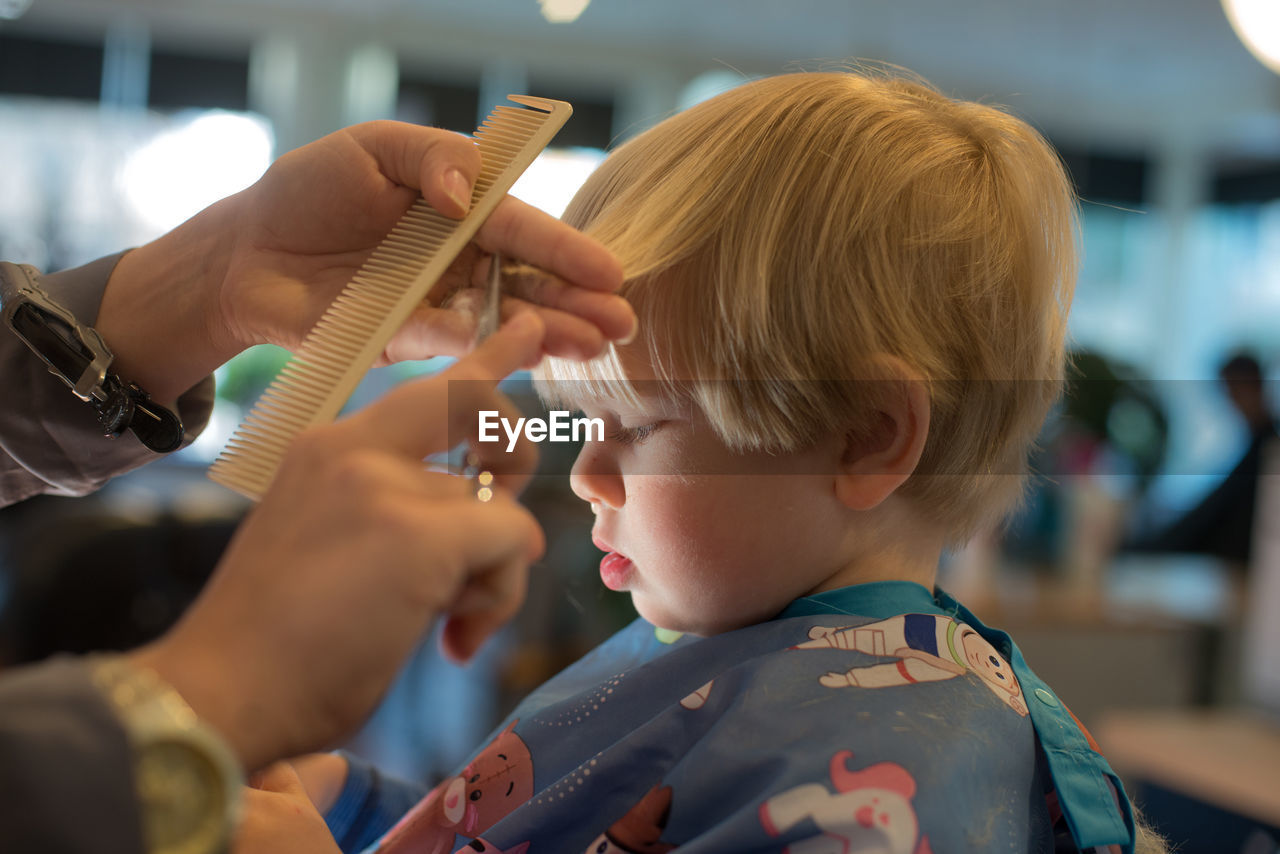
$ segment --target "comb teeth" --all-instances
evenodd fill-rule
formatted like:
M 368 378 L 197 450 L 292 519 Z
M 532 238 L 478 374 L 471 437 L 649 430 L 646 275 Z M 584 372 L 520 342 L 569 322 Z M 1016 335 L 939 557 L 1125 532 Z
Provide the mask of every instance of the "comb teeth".
M 499 105 L 481 124 L 475 135 L 482 162 L 467 217 L 458 221 L 437 213 L 421 197 L 412 205 L 317 322 L 294 357 L 269 386 L 208 471 L 211 479 L 252 499 L 259 499 L 269 486 L 284 455 L 294 438 L 307 427 L 333 420 L 389 340 L 471 239 L 514 183 L 572 114 L 569 103 L 513 94 L 509 99 L 523 106 Z

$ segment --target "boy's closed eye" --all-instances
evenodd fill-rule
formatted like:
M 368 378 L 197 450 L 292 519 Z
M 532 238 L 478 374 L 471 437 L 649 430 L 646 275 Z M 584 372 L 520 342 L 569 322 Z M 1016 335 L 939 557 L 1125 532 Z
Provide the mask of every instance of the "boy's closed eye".
M 656 421 L 632 426 L 624 426 L 619 424 L 611 430 L 608 437 L 619 444 L 627 446 L 643 443 L 648 438 L 661 426 L 663 422 Z
M 604 438 L 620 446 L 631 446 L 641 444 L 649 438 L 669 420 L 668 416 L 655 413 L 630 412 L 620 413 L 607 408 L 600 408 L 589 406 L 581 406 L 573 413 L 573 417 L 599 418 L 604 424 Z

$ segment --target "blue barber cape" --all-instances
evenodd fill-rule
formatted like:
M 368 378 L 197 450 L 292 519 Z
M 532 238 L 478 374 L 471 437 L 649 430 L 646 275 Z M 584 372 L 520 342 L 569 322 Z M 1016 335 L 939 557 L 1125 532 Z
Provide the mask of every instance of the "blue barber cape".
M 876 582 L 801 598 L 770 622 L 707 638 L 685 636 L 666 644 L 654 627 L 640 619 L 530 695 L 458 774 L 442 782 L 383 837 L 378 852 L 548 854 L 571 852 L 789 852 L 793 854 L 1054 851 L 1056 837 L 1081 851 L 1114 844 L 1126 854 L 1132 850 L 1133 820 L 1119 781 L 1054 694 L 1032 673 L 1006 635 L 987 628 L 949 596 L 908 582 Z

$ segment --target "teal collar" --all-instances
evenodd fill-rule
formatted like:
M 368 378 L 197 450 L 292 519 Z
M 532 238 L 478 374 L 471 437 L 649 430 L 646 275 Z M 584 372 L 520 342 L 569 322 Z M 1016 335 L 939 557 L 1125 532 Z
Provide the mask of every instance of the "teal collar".
M 1134 828 L 1131 809 L 1120 782 L 1104 757 L 1092 748 L 1077 721 L 1044 682 L 1027 665 L 1016 645 L 1004 632 L 987 627 L 955 599 L 937 587 L 933 592 L 915 582 L 883 581 L 850 586 L 795 599 L 776 619 L 837 614 L 880 620 L 907 613 L 944 614 L 970 626 L 1007 657 L 1021 687 L 1036 732 L 1047 761 L 1061 807 L 1074 840 L 1080 851 L 1117 843 L 1125 854 L 1133 854 Z
M 940 607 L 932 593 L 922 585 L 906 581 L 879 581 L 844 587 L 800 598 L 792 602 L 777 618 L 824 615 L 834 613 L 864 617 L 880 620 L 907 613 L 925 613 L 954 615 Z

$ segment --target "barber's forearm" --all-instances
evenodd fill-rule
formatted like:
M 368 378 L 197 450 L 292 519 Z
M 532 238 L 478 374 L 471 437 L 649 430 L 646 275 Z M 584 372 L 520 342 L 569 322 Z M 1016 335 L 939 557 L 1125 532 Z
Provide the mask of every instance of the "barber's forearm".
M 161 403 L 169 404 L 238 351 L 221 329 L 218 297 L 235 237 L 234 221 L 239 196 L 233 196 L 207 209 L 160 238 L 125 254 L 109 278 L 95 326 L 115 353 L 114 370 L 124 378 L 137 383 Z

